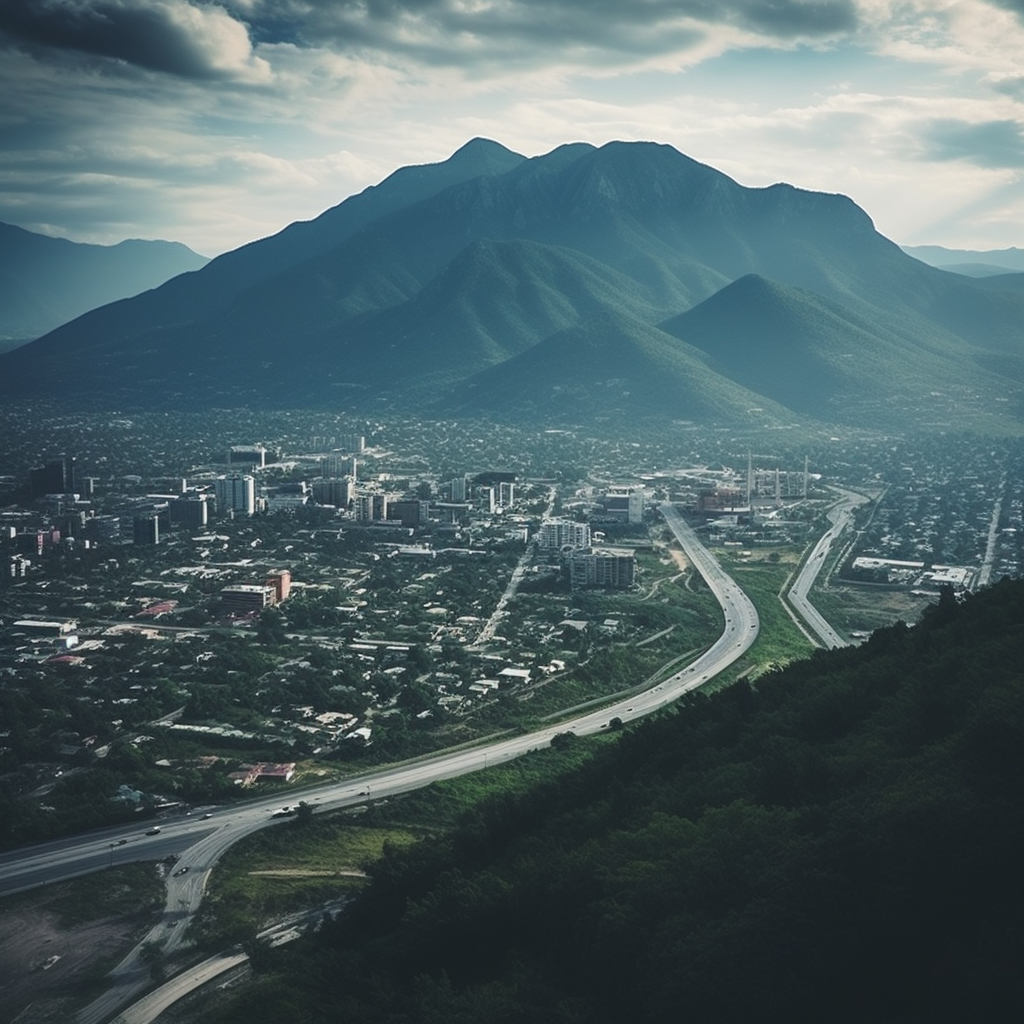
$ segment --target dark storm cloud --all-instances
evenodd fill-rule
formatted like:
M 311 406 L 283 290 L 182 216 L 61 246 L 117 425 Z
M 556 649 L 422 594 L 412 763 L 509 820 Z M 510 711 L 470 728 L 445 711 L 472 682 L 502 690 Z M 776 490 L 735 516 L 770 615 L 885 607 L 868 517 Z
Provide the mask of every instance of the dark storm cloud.
M 66 50 L 118 60 L 139 67 L 191 78 L 214 78 L 224 76 L 229 67 L 221 59 L 225 49 L 234 50 L 232 63 L 237 63 L 239 49 L 248 49 L 244 27 L 230 19 L 223 8 L 193 5 L 179 0 L 1 0 L 0 5 L 0 39 L 33 47 Z
M 356 51 L 364 50 L 403 53 L 433 64 L 471 64 L 524 44 L 546 54 L 560 48 L 591 48 L 614 53 L 655 56 L 698 38 L 694 26 L 729 26 L 781 41 L 828 36 L 855 30 L 857 22 L 854 0 L 586 0 L 506 0 L 472 3 L 461 0 L 258 0 L 254 3 L 240 2 L 232 9 L 250 23 L 255 38 Z
M 925 130 L 924 137 L 927 158 L 942 160 L 966 160 L 981 167 L 990 168 L 1018 168 L 1024 161 L 1024 135 L 1019 124 L 1011 120 L 995 120 L 978 124 L 949 120 L 939 120 L 931 123 Z

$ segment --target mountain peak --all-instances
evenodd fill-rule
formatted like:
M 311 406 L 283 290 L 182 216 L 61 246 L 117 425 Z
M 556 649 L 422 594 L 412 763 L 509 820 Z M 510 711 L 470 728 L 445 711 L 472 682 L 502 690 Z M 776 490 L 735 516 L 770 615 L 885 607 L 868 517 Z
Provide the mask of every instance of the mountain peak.
M 506 158 L 526 159 L 520 154 L 516 153 L 496 141 L 478 136 L 469 140 L 456 150 L 448 160 L 452 161 L 469 156 L 474 158 L 498 156 Z

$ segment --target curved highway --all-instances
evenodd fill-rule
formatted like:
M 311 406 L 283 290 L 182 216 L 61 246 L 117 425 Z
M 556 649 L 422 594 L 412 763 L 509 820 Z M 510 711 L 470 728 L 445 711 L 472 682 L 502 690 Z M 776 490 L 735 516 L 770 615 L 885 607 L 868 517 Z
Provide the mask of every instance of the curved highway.
M 673 505 L 665 503 L 659 506 L 668 526 L 721 605 L 725 619 L 723 635 L 688 666 L 646 691 L 571 720 L 483 747 L 438 755 L 302 791 L 294 797 L 314 804 L 319 810 L 333 810 L 405 792 L 511 760 L 548 745 L 558 733 L 592 734 L 608 728 L 615 718 L 625 723 L 657 710 L 702 685 L 740 658 L 757 638 L 760 623 L 753 604 L 700 541 Z M 109 830 L 24 850 L 0 858 L 0 894 L 81 874 L 127 860 L 154 860 L 175 852 L 180 857 L 168 881 L 168 897 L 163 919 L 143 941 L 156 941 L 168 956 L 183 945 L 188 920 L 200 904 L 208 873 L 225 850 L 246 835 L 280 821 L 270 816 L 281 807 L 281 794 L 218 811 L 209 817 L 184 817 L 161 825 L 159 835 L 144 834 L 141 828 Z M 149 984 L 148 970 L 140 959 L 141 943 L 109 974 L 114 986 L 77 1016 L 78 1024 L 102 1024 Z
M 848 527 L 852 519 L 854 510 L 870 499 L 857 493 L 837 488 L 841 496 L 839 501 L 826 514 L 831 526 L 818 540 L 787 594 L 789 602 L 826 648 L 848 647 L 848 641 L 842 638 L 810 602 L 808 595 L 826 560 L 833 544 Z

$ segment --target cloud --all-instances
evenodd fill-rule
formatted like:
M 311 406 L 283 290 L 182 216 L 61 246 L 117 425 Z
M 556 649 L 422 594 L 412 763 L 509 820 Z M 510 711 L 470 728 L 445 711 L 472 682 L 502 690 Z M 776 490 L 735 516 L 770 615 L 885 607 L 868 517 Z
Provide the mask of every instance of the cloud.
M 257 40 L 271 42 L 286 42 L 390 60 L 404 57 L 431 66 L 483 67 L 490 61 L 527 64 L 550 60 L 554 53 L 570 64 L 597 62 L 602 56 L 619 64 L 624 59 L 664 55 L 699 44 L 708 29 L 717 26 L 778 42 L 819 39 L 853 31 L 857 24 L 855 0 L 589 0 L 585 4 L 575 0 L 245 0 L 235 0 L 234 10 L 248 21 Z
M 1012 120 L 993 120 L 981 123 L 971 123 L 948 119 L 933 121 L 923 129 L 922 136 L 928 158 L 938 160 L 966 160 L 978 166 L 988 168 L 1019 168 L 1024 161 L 1024 135 L 1020 124 Z
M 128 65 L 191 79 L 234 79 L 250 82 L 267 81 L 271 70 L 264 60 L 254 56 L 246 26 L 217 6 L 201 6 L 181 0 L 6 0 L 0 7 L 0 31 L 9 41 L 35 48 L 69 51 L 122 62 Z

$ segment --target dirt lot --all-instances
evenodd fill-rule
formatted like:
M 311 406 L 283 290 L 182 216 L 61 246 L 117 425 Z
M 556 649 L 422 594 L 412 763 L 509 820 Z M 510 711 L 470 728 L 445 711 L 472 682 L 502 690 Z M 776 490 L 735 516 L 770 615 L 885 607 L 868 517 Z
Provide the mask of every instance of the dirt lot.
M 0 1024 L 67 1024 L 91 992 L 102 987 L 102 976 L 135 944 L 154 919 L 152 891 L 159 892 L 163 882 L 153 891 L 148 879 L 103 872 L 94 876 L 36 890 L 0 901 Z M 156 867 L 146 866 L 154 881 L 159 880 Z

